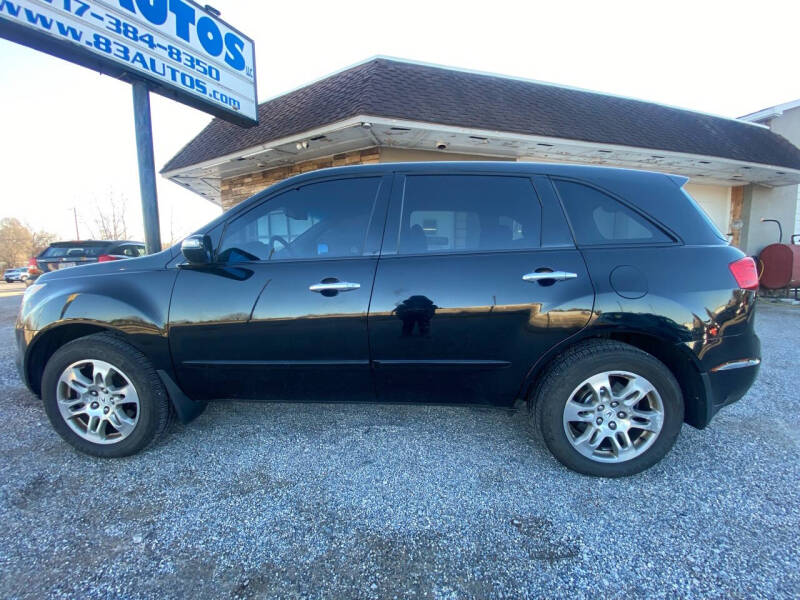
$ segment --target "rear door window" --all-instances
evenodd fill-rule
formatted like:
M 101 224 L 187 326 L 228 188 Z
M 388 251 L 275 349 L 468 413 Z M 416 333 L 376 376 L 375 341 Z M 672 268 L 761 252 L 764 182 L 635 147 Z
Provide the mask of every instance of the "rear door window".
M 530 180 L 522 177 L 471 175 L 409 175 L 405 181 L 398 251 L 402 254 L 528 249 L 540 247 L 541 206 Z
M 554 179 L 553 182 L 560 196 L 578 244 L 583 245 L 609 245 L 626 244 L 669 243 L 675 241 L 658 227 L 646 218 L 609 195 L 593 187 L 572 181 Z

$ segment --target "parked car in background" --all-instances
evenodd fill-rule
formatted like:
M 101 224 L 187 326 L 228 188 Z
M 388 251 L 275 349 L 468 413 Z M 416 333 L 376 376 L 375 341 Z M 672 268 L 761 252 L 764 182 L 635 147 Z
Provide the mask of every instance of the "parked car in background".
M 29 269 L 34 277 L 51 271 L 98 262 L 105 262 L 143 256 L 146 254 L 144 242 L 115 240 L 83 240 L 75 241 L 55 242 L 30 261 Z
M 612 477 L 634 474 L 654 465 L 669 452 L 684 423 L 703 429 L 718 410 L 744 396 L 757 376 L 761 345 L 753 328 L 758 280 L 754 260 L 732 247 L 683 188 L 688 178 L 640 171 L 554 164 L 439 163 L 375 165 L 327 169 L 290 178 L 249 199 L 168 250 L 121 264 L 109 263 L 49 272 L 27 289 L 16 326 L 19 372 L 32 391 L 43 398 L 45 410 L 56 431 L 78 450 L 102 457 L 124 456 L 140 450 L 164 431 L 171 412 L 186 422 L 201 412 L 207 400 L 237 398 L 295 400 L 482 403 L 506 406 L 527 401 L 546 446 L 564 465 L 582 473 Z M 531 451 L 522 441 L 517 452 Z
M 17 282 L 23 282 L 28 280 L 30 276 L 28 271 L 28 267 L 20 267 L 18 268 L 8 269 L 4 272 L 3 276 L 4 280 L 8 283 Z

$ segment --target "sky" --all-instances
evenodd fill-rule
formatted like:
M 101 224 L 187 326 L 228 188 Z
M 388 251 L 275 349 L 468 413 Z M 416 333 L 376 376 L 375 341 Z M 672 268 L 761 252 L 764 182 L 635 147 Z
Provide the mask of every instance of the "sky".
M 516 2 L 422 1 L 255 2 L 240 0 L 209 0 L 225 20 L 255 40 L 258 94 L 261 102 L 377 54 L 539 80 L 627 96 L 732 117 L 800 98 L 796 42 L 800 20 L 800 2 L 794 1 L 590 1 Z M 0 217 L 17 217 L 36 229 L 50 230 L 64 239 L 75 239 L 73 208 L 77 210 L 79 235 L 87 238 L 98 206 L 112 197 L 125 199 L 130 238 L 143 240 L 130 85 L 4 40 L 0 40 L 0 164 L 4 189 L 0 200 Z M 212 119 L 208 114 L 153 94 L 151 99 L 156 170 L 160 168 Z M 209 201 L 158 176 L 162 239 L 176 241 L 218 215 L 221 210 Z

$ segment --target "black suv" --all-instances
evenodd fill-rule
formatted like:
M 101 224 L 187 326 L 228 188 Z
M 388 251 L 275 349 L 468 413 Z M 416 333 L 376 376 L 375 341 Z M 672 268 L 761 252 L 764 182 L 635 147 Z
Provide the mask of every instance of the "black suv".
M 140 257 L 146 254 L 144 242 L 113 240 L 83 240 L 81 241 L 73 241 L 55 242 L 30 261 L 29 269 L 36 276 L 52 271 L 97 262 L 105 262 L 123 259 Z
M 631 475 L 658 462 L 672 446 L 683 422 L 702 429 L 719 409 L 744 395 L 757 376 L 761 347 L 754 330 L 757 277 L 753 261 L 731 246 L 682 188 L 686 178 L 662 174 L 583 166 L 511 163 L 419 163 L 334 168 L 293 177 L 250 198 L 171 249 L 146 257 L 48 273 L 26 291 L 16 327 L 20 373 L 31 390 L 42 397 L 52 425 L 72 446 L 96 456 L 123 456 L 140 450 L 163 431 L 172 412 L 186 422 L 201 412 L 207 399 L 228 398 L 515 404 L 527 402 L 549 449 L 567 467 L 583 473 L 607 476 Z

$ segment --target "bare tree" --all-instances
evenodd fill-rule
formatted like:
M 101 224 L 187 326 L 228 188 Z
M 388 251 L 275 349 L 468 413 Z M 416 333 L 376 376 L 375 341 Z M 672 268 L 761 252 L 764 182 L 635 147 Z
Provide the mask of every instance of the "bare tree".
M 92 222 L 86 223 L 91 237 L 95 239 L 108 240 L 124 240 L 128 239 L 128 233 L 126 219 L 126 209 L 127 203 L 124 196 L 117 196 L 110 193 L 108 199 L 99 202 L 95 202 L 94 213 L 94 218 Z
M 174 212 L 173 207 L 174 206 L 170 205 L 169 220 L 169 240 L 162 240 L 162 250 L 170 247 L 176 243 L 174 232 Z
M 31 227 L 15 218 L 2 218 L 0 222 L 0 267 L 7 268 L 25 265 L 31 257 L 35 256 L 50 244 L 58 238 L 55 234 L 42 231 L 35 231 Z

